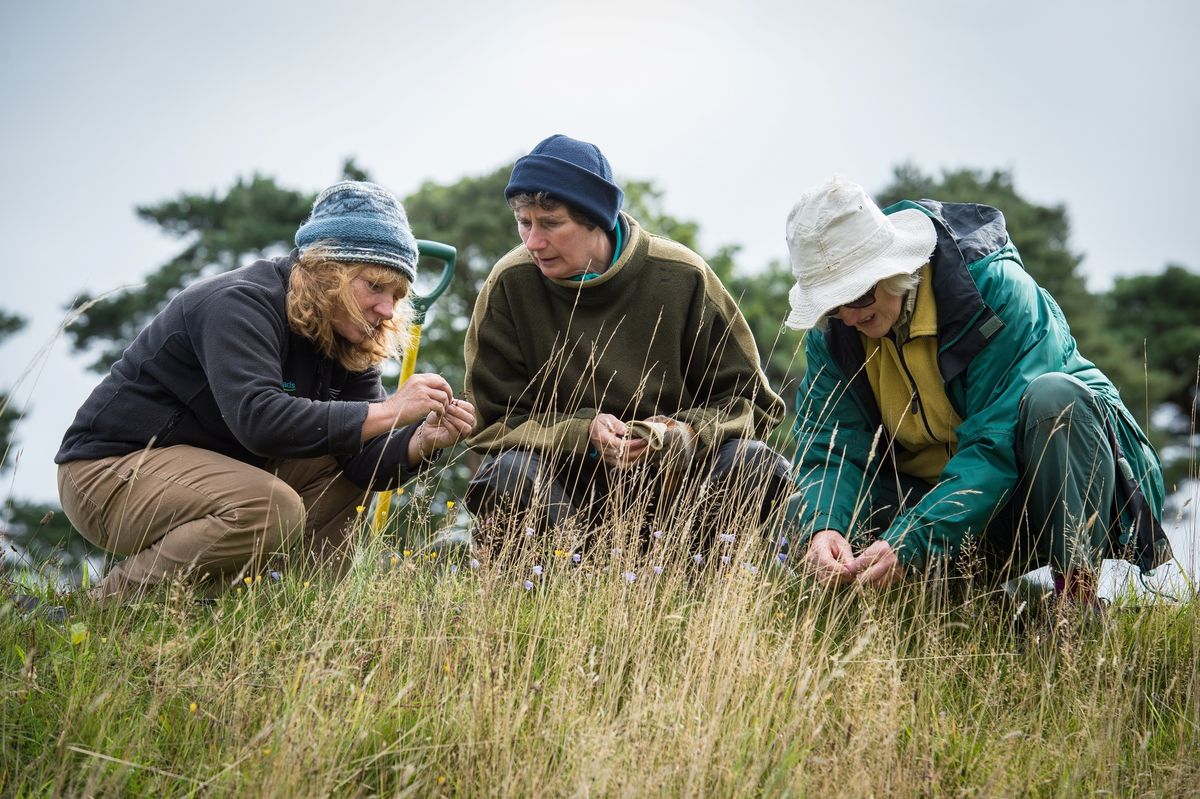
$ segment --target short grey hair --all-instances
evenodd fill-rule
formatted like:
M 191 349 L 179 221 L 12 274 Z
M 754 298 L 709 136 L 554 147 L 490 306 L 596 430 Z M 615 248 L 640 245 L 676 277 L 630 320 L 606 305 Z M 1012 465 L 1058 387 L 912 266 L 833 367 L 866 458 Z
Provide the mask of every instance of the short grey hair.
M 924 264 L 912 273 L 903 273 L 880 280 L 875 286 L 875 290 L 881 290 L 892 296 L 902 297 L 919 286 L 924 268 Z M 829 311 L 819 317 L 813 328 L 822 332 L 828 331 L 829 322 Z
M 919 286 L 924 266 L 909 274 L 903 273 L 886 278 L 878 282 L 877 288 L 893 296 L 903 296 Z
M 508 201 L 509 208 L 515 212 L 529 206 L 535 206 L 545 211 L 553 211 L 559 208 L 565 208 L 571 219 L 591 230 L 598 227 L 596 222 L 570 204 L 555 197 L 549 193 L 542 191 L 534 194 L 525 192 L 514 194 Z

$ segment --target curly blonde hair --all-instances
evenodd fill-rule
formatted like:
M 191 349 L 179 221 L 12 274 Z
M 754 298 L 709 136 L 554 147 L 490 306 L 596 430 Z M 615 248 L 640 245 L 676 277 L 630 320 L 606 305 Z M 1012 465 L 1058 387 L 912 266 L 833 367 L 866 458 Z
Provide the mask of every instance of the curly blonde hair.
M 331 260 L 318 245 L 307 250 L 301 255 L 291 271 L 286 301 L 288 323 L 291 330 L 313 341 L 322 354 L 337 361 L 349 371 L 361 372 L 389 358 L 399 358 L 408 345 L 408 333 L 413 311 L 410 296 L 410 281 L 398 270 L 375 264 Z M 354 296 L 353 281 L 360 277 L 370 282 L 378 289 L 391 290 L 395 299 L 393 317 L 375 326 L 369 324 Z M 361 343 L 354 344 L 337 334 L 334 324 L 339 318 L 362 327 L 367 334 Z

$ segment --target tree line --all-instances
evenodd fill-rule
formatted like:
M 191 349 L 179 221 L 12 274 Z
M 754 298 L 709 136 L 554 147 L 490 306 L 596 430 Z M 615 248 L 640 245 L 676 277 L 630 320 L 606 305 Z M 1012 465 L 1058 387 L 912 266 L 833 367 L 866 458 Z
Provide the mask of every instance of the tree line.
M 875 195 L 882 207 L 901 199 L 932 198 L 949 202 L 976 202 L 1000 208 L 1029 273 L 1058 301 L 1069 321 L 1081 352 L 1108 374 L 1165 456 L 1168 488 L 1187 475 L 1192 455 L 1200 329 L 1190 316 L 1200 304 L 1200 277 L 1181 264 L 1168 264 L 1159 272 L 1117 278 L 1109 291 L 1090 292 L 1081 270 L 1085 257 L 1071 249 L 1069 214 L 1064 205 L 1041 206 L 1018 195 L 1010 171 L 948 170 L 936 176 L 907 163 L 894 169 L 890 182 Z M 91 304 L 67 331 L 73 350 L 90 358 L 90 369 L 103 374 L 144 326 L 175 293 L 198 278 L 240 266 L 256 257 L 289 252 L 296 227 L 308 215 L 315 193 L 282 186 L 270 177 L 256 174 L 236 181 L 224 194 L 187 194 L 135 209 L 138 217 L 182 242 L 179 253 L 146 276 L 143 286 L 99 299 L 83 295 L 77 305 Z M 463 338 L 476 296 L 492 265 L 518 242 L 513 219 L 502 199 L 511 166 L 448 184 L 425 183 L 403 201 L 417 237 L 449 243 L 459 249 L 455 280 L 431 311 L 422 332 L 416 370 L 441 372 L 456 387 L 463 384 Z M 729 288 L 753 329 L 769 379 L 794 409 L 794 390 L 804 370 L 801 334 L 782 327 L 792 277 L 784 260 L 754 266 L 739 263 L 736 243 L 705 252 L 699 245 L 699 224 L 667 213 L 663 192 L 651 181 L 626 179 L 626 208 L 647 230 L 670 237 L 702 254 Z M 88 547 L 61 515 L 46 518 L 51 508 L 8 497 L 1 531 L 19 543 L 32 559 L 59 553 L 68 561 L 83 556 Z M 0 471 L 10 468 L 15 411 L 0 393 L 0 431 L 5 445 Z M 23 319 L 0 310 L 0 339 L 21 329 Z M 366 180 L 371 176 L 351 159 L 342 168 L 344 178 Z M 778 429 L 775 442 L 786 452 L 790 425 Z M 444 483 L 450 491 L 466 479 L 467 467 Z

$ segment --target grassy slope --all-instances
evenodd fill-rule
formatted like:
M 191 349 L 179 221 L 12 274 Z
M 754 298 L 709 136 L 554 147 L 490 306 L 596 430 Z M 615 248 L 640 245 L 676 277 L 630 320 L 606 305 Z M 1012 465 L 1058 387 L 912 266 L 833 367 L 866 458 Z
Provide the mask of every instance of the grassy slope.
M 377 544 L 341 583 L 295 576 L 246 586 L 213 608 L 196 607 L 182 590 L 127 609 L 103 610 L 76 603 L 66 627 L 5 615 L 0 621 L 0 794 L 23 795 L 633 795 L 960 796 L 1188 795 L 1200 779 L 1200 614 L 1195 605 L 1116 613 L 1102 625 L 1068 630 L 1052 645 L 1033 633 L 1011 634 L 1010 610 L 969 592 L 950 601 L 936 591 L 912 587 L 872 602 L 853 592 L 823 596 L 777 569 L 747 570 L 742 540 L 729 545 L 731 564 L 672 562 L 668 535 L 648 558 L 595 552 L 576 567 L 561 553 L 531 554 L 507 567 L 458 568 L 421 552 L 392 563 Z M 1028 627 L 1042 630 L 1050 620 L 1034 617 Z

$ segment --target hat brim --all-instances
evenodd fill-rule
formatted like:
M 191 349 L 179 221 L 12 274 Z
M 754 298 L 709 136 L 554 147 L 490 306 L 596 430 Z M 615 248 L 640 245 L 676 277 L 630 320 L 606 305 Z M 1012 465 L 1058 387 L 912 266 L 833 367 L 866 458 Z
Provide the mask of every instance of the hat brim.
M 910 208 L 898 211 L 887 216 L 895 232 L 895 236 L 882 250 L 845 261 L 828 280 L 805 286 L 796 283 L 789 292 L 790 311 L 783 323 L 789 328 L 799 330 L 812 328 L 829 312 L 864 295 L 878 282 L 899 275 L 912 274 L 927 262 L 936 244 L 936 229 L 932 220 L 922 211 Z

